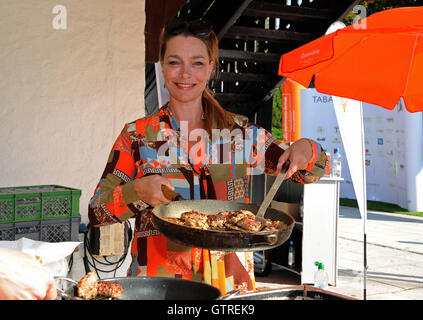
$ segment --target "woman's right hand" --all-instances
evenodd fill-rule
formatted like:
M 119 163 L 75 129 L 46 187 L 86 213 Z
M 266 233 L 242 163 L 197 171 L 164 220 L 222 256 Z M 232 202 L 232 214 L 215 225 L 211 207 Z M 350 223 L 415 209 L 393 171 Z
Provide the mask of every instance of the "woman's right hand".
M 154 207 L 161 204 L 165 204 L 171 201 L 165 197 L 161 189 L 161 186 L 164 185 L 168 186 L 173 192 L 174 188 L 169 179 L 159 175 L 151 175 L 140 178 L 135 180 L 134 188 L 137 194 L 142 201 Z

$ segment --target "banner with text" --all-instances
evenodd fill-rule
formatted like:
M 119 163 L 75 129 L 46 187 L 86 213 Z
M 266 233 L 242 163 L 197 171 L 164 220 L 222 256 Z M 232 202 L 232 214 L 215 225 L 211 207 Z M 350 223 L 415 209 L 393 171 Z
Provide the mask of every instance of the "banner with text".
M 423 211 L 423 202 L 417 197 L 418 190 L 423 190 L 423 183 L 422 172 L 423 158 L 422 154 L 423 136 L 422 113 L 409 113 L 399 104 L 396 109 L 390 110 L 366 103 L 362 103 L 364 132 L 367 200 L 379 201 L 393 203 L 413 211 Z M 332 154 L 335 148 L 339 148 L 342 156 L 342 176 L 344 180 L 341 184 L 340 197 L 355 199 L 355 194 L 343 144 L 334 108 L 332 96 L 320 93 L 313 89 L 302 89 L 301 94 L 301 136 L 313 139 L 321 144 L 326 151 Z

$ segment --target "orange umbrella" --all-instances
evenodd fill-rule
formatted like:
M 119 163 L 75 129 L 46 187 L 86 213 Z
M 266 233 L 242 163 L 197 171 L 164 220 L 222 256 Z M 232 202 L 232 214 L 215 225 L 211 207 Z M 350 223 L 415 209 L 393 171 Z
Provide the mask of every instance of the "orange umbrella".
M 281 56 L 279 68 L 279 75 L 293 80 L 308 88 L 310 83 L 314 76 L 314 84 L 317 91 L 335 96 L 348 98 L 377 105 L 393 110 L 402 97 L 406 109 L 411 112 L 423 111 L 423 93 L 420 89 L 423 84 L 423 7 L 403 7 L 383 11 L 374 14 L 360 22 L 324 36 Z M 364 227 L 364 299 L 366 299 L 366 276 L 367 264 L 366 241 L 366 232 Z M 364 188 L 364 216 L 366 213 L 366 197 Z M 361 137 L 361 143 L 364 147 L 363 131 Z
M 316 90 L 322 93 L 358 100 L 393 110 L 402 96 L 407 110 L 411 112 L 423 111 L 423 34 L 423 7 L 401 7 L 376 13 L 363 20 L 358 24 L 354 24 L 327 35 L 323 36 L 281 56 L 278 74 L 291 79 L 308 88 L 313 76 Z

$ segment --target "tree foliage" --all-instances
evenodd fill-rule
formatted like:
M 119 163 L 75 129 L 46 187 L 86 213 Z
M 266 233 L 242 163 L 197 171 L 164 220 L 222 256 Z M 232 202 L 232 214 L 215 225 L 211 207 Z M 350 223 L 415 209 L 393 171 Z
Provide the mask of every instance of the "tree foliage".
M 272 135 L 276 138 L 281 141 L 283 140 L 282 119 L 282 96 L 281 87 L 279 87 L 277 91 L 274 93 L 273 98 L 272 122 Z

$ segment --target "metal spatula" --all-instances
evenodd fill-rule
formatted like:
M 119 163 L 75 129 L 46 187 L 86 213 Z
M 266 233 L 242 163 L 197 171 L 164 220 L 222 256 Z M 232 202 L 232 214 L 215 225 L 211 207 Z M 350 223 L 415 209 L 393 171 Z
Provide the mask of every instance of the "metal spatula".
M 261 220 L 259 221 L 264 222 L 264 215 L 275 195 L 280 186 L 284 180 L 286 176 L 290 163 L 289 159 L 284 165 L 279 173 L 276 178 L 266 196 L 259 208 L 256 215 L 256 219 Z

